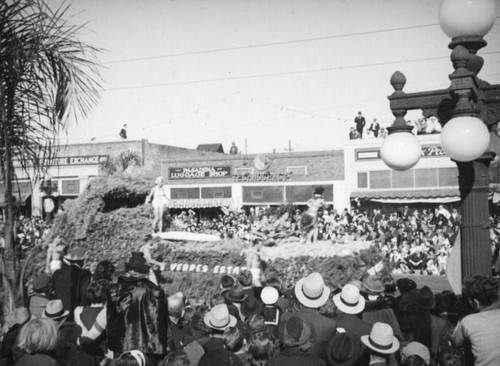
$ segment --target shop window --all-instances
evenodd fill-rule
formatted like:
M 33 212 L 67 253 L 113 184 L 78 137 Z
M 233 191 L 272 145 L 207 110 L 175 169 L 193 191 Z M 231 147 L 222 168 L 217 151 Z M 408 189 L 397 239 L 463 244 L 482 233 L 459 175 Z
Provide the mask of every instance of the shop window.
M 199 188 L 171 188 L 171 198 L 174 199 L 196 199 L 200 198 L 200 192 Z
M 263 199 L 263 191 L 252 191 L 251 193 L 252 199 Z
M 205 187 L 201 188 L 201 198 L 211 199 L 212 198 L 231 198 L 232 196 L 231 187 Z
M 370 174 L 370 188 L 373 189 L 386 189 L 391 188 L 391 171 L 387 170 L 383 170 L 385 171 L 371 171 Z
M 439 178 L 439 186 L 457 186 L 458 184 L 458 170 L 455 166 L 455 168 L 439 168 L 438 172 Z
M 368 173 L 366 172 L 358 172 L 357 176 L 358 188 L 368 188 Z
M 235 168 L 234 170 L 234 174 L 238 175 L 253 174 L 253 168 Z
M 403 171 L 393 171 L 392 174 L 392 188 L 409 188 L 414 187 L 414 171 L 410 169 L 409 170 Z
M 437 176 L 438 174 L 438 169 L 418 169 L 416 170 L 415 171 L 415 186 L 418 187 L 436 187 L 438 182 Z

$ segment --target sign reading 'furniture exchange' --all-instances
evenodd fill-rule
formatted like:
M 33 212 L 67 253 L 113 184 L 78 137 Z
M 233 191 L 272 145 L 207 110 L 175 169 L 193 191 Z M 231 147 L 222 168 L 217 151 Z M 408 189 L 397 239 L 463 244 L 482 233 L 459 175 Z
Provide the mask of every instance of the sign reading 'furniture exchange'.
M 205 178 L 224 178 L 230 176 L 230 167 L 228 166 L 210 167 L 207 166 L 203 167 L 191 167 L 173 168 L 169 168 L 169 179 L 182 179 Z

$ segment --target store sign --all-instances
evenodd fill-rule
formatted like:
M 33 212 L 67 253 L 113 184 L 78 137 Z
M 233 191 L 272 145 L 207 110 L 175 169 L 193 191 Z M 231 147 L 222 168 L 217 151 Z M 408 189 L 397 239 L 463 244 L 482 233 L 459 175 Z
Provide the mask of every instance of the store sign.
M 97 165 L 103 162 L 108 161 L 110 155 L 86 155 L 84 156 L 78 156 L 56 157 L 51 159 L 44 162 L 43 161 L 43 165 L 48 167 L 53 166 L 63 166 L 86 165 Z M 26 161 L 27 165 L 30 166 L 32 165 L 32 161 Z M 19 161 L 14 164 L 16 166 L 20 166 Z
M 222 166 L 220 167 L 197 167 L 169 168 L 169 179 L 182 179 L 205 178 L 224 178 L 230 176 L 230 166 Z
M 423 146 L 422 149 L 422 157 L 437 157 L 446 156 L 445 152 L 444 151 L 441 146 L 437 145 L 433 145 L 429 146 Z
M 422 146 L 421 155 L 423 157 L 447 157 L 444 151 L 440 145 L 429 145 L 427 146 Z M 356 160 L 359 161 L 372 160 L 376 160 L 381 159 L 380 150 L 368 150 L 362 149 L 364 150 L 356 150 Z
M 281 182 L 289 180 L 292 174 L 291 172 L 283 173 L 277 173 L 265 172 L 267 173 L 249 174 L 237 174 L 233 175 L 233 181 L 236 182 Z

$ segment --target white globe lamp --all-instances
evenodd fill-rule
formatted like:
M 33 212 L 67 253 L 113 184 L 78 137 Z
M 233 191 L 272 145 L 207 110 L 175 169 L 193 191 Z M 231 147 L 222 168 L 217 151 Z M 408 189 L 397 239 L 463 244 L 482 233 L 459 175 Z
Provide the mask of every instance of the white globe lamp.
M 385 138 L 380 150 L 381 157 L 385 164 L 393 170 L 402 171 L 407 170 L 416 165 L 420 158 L 422 152 L 420 143 L 416 137 L 411 132 L 398 130 L 391 133 Z
M 469 116 L 461 116 L 450 119 L 444 126 L 441 132 L 441 143 L 444 151 L 452 160 L 463 162 L 472 161 L 478 158 L 485 153 L 489 146 L 490 140 L 490 135 L 488 129 L 483 121 L 477 117 Z
M 445 34 L 452 38 L 463 36 L 479 36 L 484 37 L 492 28 L 497 14 L 498 0 L 443 0 L 440 6 L 438 14 L 440 25 Z

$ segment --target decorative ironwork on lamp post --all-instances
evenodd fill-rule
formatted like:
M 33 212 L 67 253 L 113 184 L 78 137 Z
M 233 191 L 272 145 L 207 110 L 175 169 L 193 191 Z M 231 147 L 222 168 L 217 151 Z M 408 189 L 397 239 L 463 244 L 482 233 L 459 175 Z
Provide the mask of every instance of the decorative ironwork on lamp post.
M 443 126 L 441 133 L 441 143 L 444 151 L 458 165 L 458 182 L 461 198 L 462 215 L 461 234 L 461 252 L 462 278 L 476 274 L 491 276 L 491 254 L 488 223 L 489 215 L 488 197 L 489 189 L 489 166 L 495 154 L 489 150 L 490 142 L 490 130 L 500 119 L 500 85 L 491 85 L 477 76 L 485 61 L 476 53 L 487 44 L 483 38 L 493 26 L 497 12 L 498 0 L 471 1 L 467 0 L 443 0 L 439 10 L 439 19 L 442 30 L 453 39 L 449 45 L 454 72 L 449 77 L 452 85 L 447 89 L 406 94 L 403 90 L 406 80 L 405 76 L 398 71 L 391 76 L 391 83 L 395 91 L 388 97 L 391 110 L 396 118 L 393 129 L 388 137 L 409 134 L 400 133 L 407 110 L 421 109 L 425 117 L 435 116 Z M 398 147 L 399 156 L 394 157 L 394 148 L 385 146 L 392 141 L 388 139 L 381 148 L 381 156 L 388 166 L 394 165 L 394 158 L 398 161 L 397 170 L 409 169 L 417 163 L 411 142 Z M 408 144 L 411 153 L 407 156 L 401 152 Z

